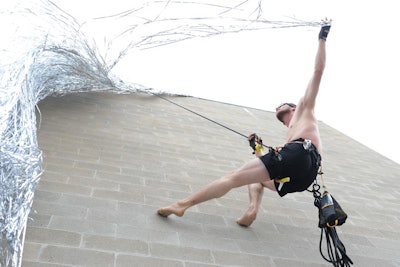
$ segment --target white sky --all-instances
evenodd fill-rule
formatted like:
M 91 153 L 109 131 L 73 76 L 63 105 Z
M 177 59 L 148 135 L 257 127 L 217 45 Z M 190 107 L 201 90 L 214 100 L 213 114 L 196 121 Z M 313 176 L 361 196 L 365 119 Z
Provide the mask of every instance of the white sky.
M 289 20 L 286 16 L 308 21 L 316 21 L 325 17 L 333 18 L 333 25 L 327 41 L 327 63 L 317 102 L 316 114 L 318 119 L 393 160 L 400 163 L 400 143 L 398 139 L 399 131 L 396 125 L 399 120 L 398 102 L 399 80 L 400 40 L 398 36 L 397 4 L 395 0 L 374 1 L 370 0 L 337 1 L 317 0 L 264 0 L 263 5 L 263 17 L 272 20 L 278 19 Z M 170 45 L 137 52 L 126 57 L 115 67 L 115 73 L 124 80 L 137 83 L 163 91 L 183 94 L 271 111 L 282 102 L 296 102 L 303 93 L 311 75 L 317 44 L 318 28 L 301 27 L 290 29 L 271 29 L 222 35 L 211 38 L 199 38 Z M 114 14 L 134 7 L 134 1 L 115 0 L 100 3 L 96 1 L 86 1 L 54 0 L 53 2 L 82 22 L 94 17 Z M 94 30 L 93 34 L 101 34 L 101 29 Z

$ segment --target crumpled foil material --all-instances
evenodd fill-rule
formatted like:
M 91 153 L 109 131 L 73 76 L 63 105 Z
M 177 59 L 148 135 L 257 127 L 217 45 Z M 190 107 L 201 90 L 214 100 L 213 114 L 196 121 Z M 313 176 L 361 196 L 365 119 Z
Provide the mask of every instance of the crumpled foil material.
M 198 37 L 207 37 L 229 32 L 236 32 L 244 30 L 283 27 L 318 26 L 318 23 L 300 21 L 282 22 L 272 22 L 261 18 L 261 1 L 246 1 L 234 7 L 232 2 L 217 0 L 208 3 L 204 1 L 186 3 L 178 1 L 134 1 L 132 9 L 114 15 L 94 19 L 95 23 L 113 23 L 112 32 L 104 32 L 107 41 L 101 46 L 85 35 L 85 27 L 91 23 L 79 24 L 75 18 L 50 1 L 46 0 L 19 1 L 3 0 L 0 16 L 2 42 L 0 52 L 0 245 L 0 266 L 20 266 L 22 262 L 23 247 L 27 221 L 32 205 L 35 189 L 44 170 L 42 169 L 43 153 L 38 146 L 37 133 L 41 120 L 35 116 L 41 113 L 36 104 L 48 96 L 58 96 L 79 92 L 104 91 L 119 93 L 130 93 L 139 90 L 145 91 L 146 87 L 136 84 L 125 83 L 112 74 L 112 70 L 119 60 L 132 51 L 152 48 Z M 249 14 L 243 6 L 249 3 L 253 4 Z M 164 15 L 166 10 L 173 11 L 174 17 Z M 204 7 L 204 14 L 198 14 L 199 6 Z M 187 6 L 192 6 L 192 13 L 187 12 Z M 182 5 L 185 5 L 185 13 L 180 12 Z M 131 38 L 121 38 L 127 35 Z

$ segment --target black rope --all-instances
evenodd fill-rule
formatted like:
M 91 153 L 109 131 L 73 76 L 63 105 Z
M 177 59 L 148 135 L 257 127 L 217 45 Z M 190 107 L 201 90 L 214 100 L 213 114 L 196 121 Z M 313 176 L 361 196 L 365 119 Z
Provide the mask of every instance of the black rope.
M 185 110 L 190 112 L 205 119 L 222 127 L 239 135 L 246 138 L 246 139 L 249 137 L 237 131 L 222 124 L 205 116 L 183 106 L 175 102 L 164 97 L 159 94 L 154 93 L 150 91 L 146 90 L 145 92 L 147 92 L 164 100 L 181 108 L 185 109 Z
M 353 264 L 352 260 L 347 256 L 346 251 L 344 244 L 340 240 L 335 227 L 329 227 L 320 223 L 319 226 L 321 228 L 321 232 L 319 245 L 319 249 L 320 253 L 324 260 L 330 263 L 335 267 L 350 267 L 350 264 Z M 313 185 L 312 190 L 307 190 L 313 194 L 314 199 L 314 204 L 319 210 L 319 218 L 321 215 L 321 197 L 320 186 L 317 182 L 317 180 L 315 180 Z M 326 240 L 327 257 L 323 252 L 322 248 L 324 236 Z
M 209 118 L 186 107 L 164 97 L 159 94 L 154 93 L 150 91 L 148 91 L 152 89 L 149 89 L 144 91 L 160 98 L 168 102 L 181 108 L 205 119 L 222 127 L 239 135 L 247 139 L 249 137 L 235 130 L 216 121 Z M 264 144 L 263 145 L 262 141 L 258 143 L 258 144 L 269 149 L 271 149 L 271 147 Z M 143 90 L 138 90 L 141 91 Z

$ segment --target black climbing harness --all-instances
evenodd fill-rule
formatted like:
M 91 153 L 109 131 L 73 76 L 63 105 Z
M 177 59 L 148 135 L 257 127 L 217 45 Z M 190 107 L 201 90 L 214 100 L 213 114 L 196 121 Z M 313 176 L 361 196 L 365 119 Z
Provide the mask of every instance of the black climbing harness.
M 336 200 L 325 188 L 322 169 L 320 169 L 319 174 L 325 191 L 321 195 L 320 188 L 321 188 L 316 179 L 312 187 L 312 190 L 307 190 L 313 193 L 314 200 L 314 204 L 318 209 L 319 221 L 318 225 L 321 231 L 319 246 L 320 254 L 326 261 L 331 263 L 335 267 L 348 267 L 354 262 L 347 256 L 345 247 L 339 238 L 335 227 L 344 224 L 347 218 L 347 215 Z M 327 257 L 323 252 L 323 240 L 325 236 L 326 243 Z
M 314 201 L 314 205 L 318 208 L 319 214 L 319 221 L 318 225 L 321 230 L 319 248 L 321 256 L 327 261 L 333 264 L 334 267 L 348 267 L 354 262 L 347 256 L 345 247 L 339 238 L 337 233 L 335 227 L 344 224 L 347 218 L 347 214 L 342 209 L 336 200 L 327 192 L 324 184 L 322 168 L 321 167 L 319 172 L 324 190 L 323 194 L 321 194 L 320 189 L 321 188 L 316 179 L 315 180 L 311 190 L 306 190 L 313 193 Z M 248 139 L 254 153 L 262 151 L 264 147 L 268 148 L 270 152 L 277 152 L 278 148 L 274 148 L 264 145 L 261 139 L 255 134 L 250 135 L 249 137 L 237 131 L 211 119 L 185 107 L 160 95 L 147 90 L 143 92 L 149 93 L 190 112 L 224 128 Z M 323 239 L 325 236 L 326 242 L 327 255 L 326 257 L 322 250 Z

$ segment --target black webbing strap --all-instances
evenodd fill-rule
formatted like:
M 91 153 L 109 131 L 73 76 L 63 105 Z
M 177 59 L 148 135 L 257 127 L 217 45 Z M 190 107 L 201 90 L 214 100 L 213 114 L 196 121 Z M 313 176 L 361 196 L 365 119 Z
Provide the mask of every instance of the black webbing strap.
M 336 267 L 350 267 L 350 264 L 353 264 L 352 260 L 347 256 L 345 247 L 339 238 L 335 227 L 325 227 L 321 229 L 321 234 L 319 247 L 321 256 L 327 261 L 331 263 Z M 325 256 L 322 250 L 322 246 L 324 233 L 325 233 L 327 251 L 328 257 Z

